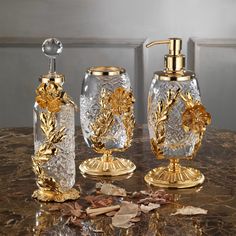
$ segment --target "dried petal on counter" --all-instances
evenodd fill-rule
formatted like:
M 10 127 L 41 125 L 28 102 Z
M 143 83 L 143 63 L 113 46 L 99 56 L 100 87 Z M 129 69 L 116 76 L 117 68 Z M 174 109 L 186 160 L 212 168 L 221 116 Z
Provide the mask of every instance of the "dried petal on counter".
M 61 210 L 62 214 L 68 216 L 77 217 L 77 218 L 81 217 L 82 211 L 82 206 L 81 206 L 76 202 L 74 203 L 66 203 L 62 204 L 62 206 Z
M 124 228 L 128 228 L 134 224 L 131 221 L 131 219 L 136 217 L 139 211 L 139 206 L 136 204 L 128 202 L 122 202 L 120 209 L 112 218 L 112 225 L 116 227 Z
M 160 207 L 160 204 L 148 203 L 150 204 L 146 205 L 141 204 L 140 208 L 143 213 L 145 213 L 145 214 L 150 212 L 151 211 Z
M 57 204 L 50 204 L 48 210 L 49 211 L 61 211 L 61 212 L 63 216 L 67 216 L 81 218 L 82 212 L 83 214 L 82 207 L 78 202 L 69 202 L 71 203 L 65 202 L 67 203 Z
M 126 196 L 127 194 L 126 195 L 126 190 L 122 188 L 116 186 L 112 184 L 109 184 L 106 183 L 102 184 L 102 185 L 100 190 L 102 194 L 113 196 Z
M 204 209 L 196 207 L 191 206 L 188 206 L 184 207 L 179 209 L 178 208 L 176 212 L 171 214 L 172 215 L 179 215 L 177 214 L 184 215 L 194 215 L 203 214 L 207 214 L 208 211 Z
M 137 193 L 133 196 L 140 199 L 139 200 L 137 203 L 140 204 L 148 205 L 150 203 L 154 203 L 165 204 L 171 201 L 172 199 L 172 197 L 163 190 L 158 190 L 154 192 L 140 191 L 139 194 L 140 192 L 139 197 Z
M 90 203 L 91 203 L 91 207 L 95 208 L 104 207 L 112 205 L 113 201 L 112 197 L 101 195 L 96 196 L 92 195 L 90 196 L 86 196 L 85 199 L 87 201 Z
M 159 198 L 147 197 L 149 198 L 140 199 L 142 200 L 138 201 L 138 204 L 142 204 L 147 205 L 150 203 L 154 203 L 163 204 L 169 203 L 165 200 L 167 199 Z

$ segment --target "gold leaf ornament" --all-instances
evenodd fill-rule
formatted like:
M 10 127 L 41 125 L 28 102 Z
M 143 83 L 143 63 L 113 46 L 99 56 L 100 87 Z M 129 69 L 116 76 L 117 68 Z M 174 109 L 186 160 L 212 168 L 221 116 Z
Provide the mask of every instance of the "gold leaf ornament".
M 43 132 L 45 136 L 45 142 L 40 146 L 38 150 L 35 154 L 32 159 L 33 161 L 33 167 L 34 171 L 37 176 L 37 183 L 40 188 L 45 190 L 57 192 L 61 192 L 60 187 L 60 185 L 52 178 L 46 175 L 46 174 L 43 170 L 42 165 L 49 161 L 50 159 L 58 153 L 58 148 L 57 150 L 56 144 L 57 144 L 62 141 L 65 136 L 65 128 L 63 127 L 57 130 L 56 115 L 57 114 L 49 112 L 41 112 L 40 117 L 41 125 L 41 129 Z M 38 196 L 35 192 L 32 197 L 36 197 Z
M 153 123 L 155 127 L 154 126 L 155 137 L 150 140 L 151 144 L 152 151 L 155 153 L 156 157 L 160 159 L 164 158 L 163 151 L 162 151 L 165 139 L 165 122 L 168 118 L 168 116 L 169 112 L 174 105 L 180 92 L 180 89 L 175 90 L 177 91 L 168 90 L 167 95 L 166 101 L 159 101 L 157 105 L 157 111 L 153 114 L 152 119 L 152 123 Z M 149 110 L 150 108 L 150 100 L 149 102 Z

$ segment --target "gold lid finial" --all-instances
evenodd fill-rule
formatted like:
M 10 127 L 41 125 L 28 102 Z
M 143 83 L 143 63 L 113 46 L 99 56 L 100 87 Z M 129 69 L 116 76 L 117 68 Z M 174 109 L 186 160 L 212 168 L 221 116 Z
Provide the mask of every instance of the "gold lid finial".
M 182 43 L 182 39 L 178 38 L 170 38 L 167 40 L 162 40 L 154 41 L 146 45 L 147 48 L 157 45 L 162 44 L 168 44 L 169 48 L 169 54 L 165 55 L 165 71 L 168 73 L 183 73 L 185 68 L 185 57 L 182 53 L 181 55 Z

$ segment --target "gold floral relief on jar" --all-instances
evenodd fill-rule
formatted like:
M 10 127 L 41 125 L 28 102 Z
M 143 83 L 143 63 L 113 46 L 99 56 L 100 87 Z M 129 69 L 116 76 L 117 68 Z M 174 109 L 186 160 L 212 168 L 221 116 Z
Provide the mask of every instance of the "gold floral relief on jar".
M 183 129 L 187 132 L 191 131 L 195 133 L 201 133 L 205 131 L 206 130 L 206 126 L 210 124 L 211 122 L 211 117 L 210 113 L 207 112 L 205 108 L 201 103 L 200 101 L 194 101 L 190 93 L 189 93 L 184 96 L 185 95 L 181 95 L 182 99 L 186 102 L 185 103 L 186 108 L 182 115 L 182 119 Z
M 93 142 L 92 146 L 97 152 L 101 153 L 106 152 L 105 147 L 103 140 L 107 133 L 113 125 L 114 121 L 114 115 L 121 116 L 121 118 L 126 130 L 127 140 L 124 149 L 113 149 L 113 151 L 122 151 L 128 148 L 132 141 L 133 130 L 135 123 L 133 112 L 133 104 L 135 101 L 132 91 L 127 91 L 121 87 L 117 87 L 113 93 L 103 88 L 100 95 L 100 110 L 99 114 L 96 119 L 91 125 L 91 127 L 94 133 L 90 138 Z
M 57 127 L 56 115 L 61 109 L 61 105 L 71 103 L 74 107 L 74 103 L 67 95 L 63 90 L 62 86 L 53 82 L 47 83 L 41 83 L 36 90 L 37 95 L 35 99 L 39 106 L 39 107 L 43 109 L 40 114 L 39 117 L 41 125 L 40 126 L 45 139 L 44 143 L 40 145 L 39 149 L 34 153 L 36 154 L 32 157 L 33 165 L 33 169 L 37 177 L 37 184 L 39 189 L 34 192 L 32 196 L 37 199 L 43 201 L 51 201 L 62 202 L 69 199 L 75 199 L 79 197 L 79 192 L 73 188 L 65 192 L 60 188 L 60 184 L 56 182 L 54 178 L 46 174 L 42 167 L 45 164 L 54 156 L 58 154 L 59 150 L 58 150 L 57 146 L 66 136 L 66 132 L 65 127 Z
M 192 132 L 197 135 L 197 140 L 194 146 L 193 151 L 191 156 L 185 156 L 185 159 L 191 159 L 195 156 L 201 145 L 202 139 L 207 125 L 211 124 L 211 115 L 207 112 L 205 108 L 200 101 L 194 99 L 190 93 L 183 94 L 179 89 L 175 91 L 169 90 L 167 92 L 167 99 L 164 101 L 159 101 L 157 105 L 157 110 L 152 116 L 152 123 L 154 126 L 154 137 L 150 141 L 152 150 L 158 159 L 162 159 L 166 157 L 163 150 L 165 146 L 166 132 L 166 122 L 168 119 L 171 110 L 176 103 L 178 99 L 182 99 L 185 105 L 184 109 L 182 113 L 182 127 L 185 133 Z M 185 188 L 194 186 L 200 184 L 204 181 L 204 177 L 199 170 L 194 169 L 189 167 L 182 167 L 179 163 L 179 157 L 170 158 L 170 164 L 166 167 L 162 167 L 156 168 L 152 170 L 145 176 L 145 180 L 150 184 L 162 187 Z

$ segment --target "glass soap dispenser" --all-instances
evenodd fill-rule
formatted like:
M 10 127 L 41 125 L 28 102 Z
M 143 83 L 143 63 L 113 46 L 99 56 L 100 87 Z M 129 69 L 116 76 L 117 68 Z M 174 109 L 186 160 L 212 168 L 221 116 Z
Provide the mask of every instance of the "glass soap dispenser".
M 63 45 L 57 38 L 50 38 L 45 40 L 42 46 L 42 50 L 47 57 L 49 57 L 49 73 L 40 77 L 40 84 L 36 90 L 36 100 L 33 113 L 34 127 L 34 146 L 35 152 L 32 158 L 33 164 L 33 169 L 37 178 L 36 182 L 39 190 L 34 191 L 32 197 L 42 201 L 50 201 L 63 202 L 70 199 L 77 199 L 79 196 L 79 192 L 73 188 L 75 181 L 75 139 L 74 135 L 75 129 L 75 109 L 76 107 L 74 103 L 63 89 L 64 76 L 56 72 L 56 57 L 63 51 Z
M 171 39 L 151 42 L 147 46 L 148 48 L 155 45 L 163 44 L 167 44 L 169 48 L 169 53 L 165 57 L 165 70 L 154 72 L 154 75 L 149 92 L 148 101 L 148 124 L 151 147 L 153 152 L 158 159 L 168 159 L 171 163 L 165 167 L 159 167 L 149 171 L 144 180 L 149 184 L 160 187 L 181 188 L 186 188 L 195 186 L 204 182 L 204 176 L 199 170 L 188 167 L 184 167 L 179 164 L 179 161 L 185 159 L 192 159 L 200 148 L 202 139 L 207 125 L 210 124 L 211 117 L 202 104 L 198 85 L 194 72 L 185 70 L 185 56 L 181 54 L 182 42 L 181 38 L 169 38 Z

